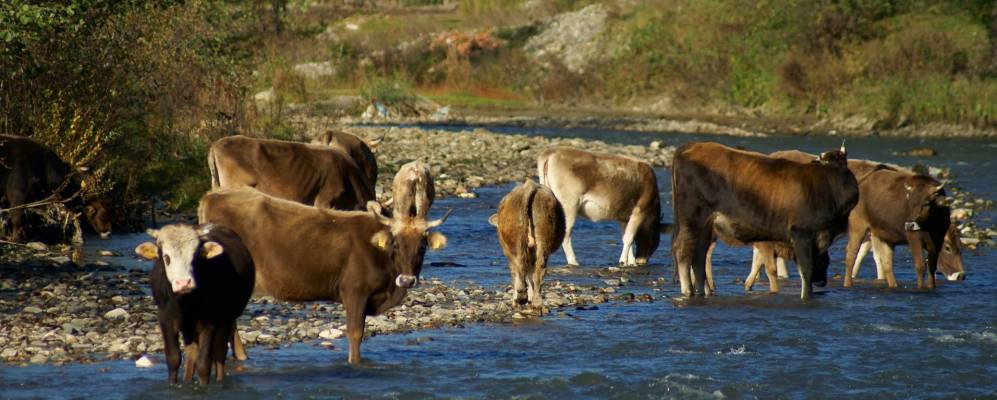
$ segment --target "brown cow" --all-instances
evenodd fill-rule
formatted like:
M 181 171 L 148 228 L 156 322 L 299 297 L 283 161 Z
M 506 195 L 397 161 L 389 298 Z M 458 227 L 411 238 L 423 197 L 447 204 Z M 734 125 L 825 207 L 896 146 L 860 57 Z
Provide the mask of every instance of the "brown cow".
M 26 238 L 25 209 L 17 207 L 27 204 L 48 199 L 65 202 L 66 207 L 75 212 L 82 210 L 86 220 L 104 240 L 111 235 L 110 213 L 100 200 L 83 201 L 81 191 L 86 185 L 85 168 L 74 169 L 60 158 L 56 153 L 42 144 L 30 138 L 10 135 L 0 135 L 0 209 L 10 208 L 9 217 L 11 228 L 11 240 L 17 242 Z
M 392 204 L 394 218 L 426 218 L 435 198 L 435 185 L 428 166 L 421 161 L 417 160 L 404 164 L 395 175 L 392 186 Z
M 436 250 L 446 246 L 446 236 L 428 230 L 442 224 L 446 218 L 432 221 L 421 219 L 400 220 L 385 217 L 375 212 L 341 211 L 315 208 L 270 196 L 251 188 L 215 189 L 202 197 L 199 209 L 199 220 L 229 227 L 239 235 L 250 250 L 256 269 L 256 290 L 279 299 L 291 301 L 334 301 L 342 303 L 347 316 L 347 334 L 350 345 L 349 363 L 358 363 L 366 316 L 380 314 L 403 301 L 408 288 L 414 286 L 420 273 L 426 247 Z
M 548 259 L 551 253 L 557 250 L 564 238 L 565 222 L 563 209 L 550 189 L 536 184 L 531 178 L 517 186 L 500 201 L 497 213 L 489 217 L 489 223 L 497 228 L 499 241 L 508 260 L 514 290 L 513 307 L 525 305 L 528 300 L 532 308 L 539 312 L 543 311 L 543 300 L 541 291 Z
M 873 214 L 880 215 L 879 210 L 893 209 L 900 210 L 895 205 L 906 203 L 910 200 L 904 190 L 888 191 L 881 187 L 873 188 L 865 183 L 867 177 L 880 177 L 885 174 L 902 176 L 913 181 L 924 182 L 915 178 L 919 176 L 910 170 L 894 165 L 865 160 L 849 160 L 848 165 L 860 183 L 860 201 L 854 210 L 852 218 L 863 218 L 868 212 L 857 214 L 862 210 L 872 210 Z M 954 225 L 950 224 L 944 231 L 942 245 L 934 247 L 938 249 L 937 268 L 949 280 L 962 280 L 965 276 L 961 255 L 961 245 L 958 232 Z M 905 235 L 892 235 L 890 240 L 884 240 L 876 234 L 884 229 L 881 225 L 878 229 L 870 229 L 870 244 L 874 252 L 879 279 L 886 279 L 892 288 L 896 285 L 892 267 L 894 245 L 906 243 Z M 861 238 L 855 239 L 849 235 L 849 245 L 859 247 L 846 249 L 846 257 L 852 255 L 851 269 L 846 266 L 846 286 L 850 285 L 862 258 L 858 254 L 864 255 L 861 248 L 866 246 L 863 233 Z M 815 155 L 793 150 L 772 153 L 772 156 L 799 161 L 813 159 Z M 893 221 L 894 225 L 894 234 L 903 230 L 903 221 Z M 883 219 L 876 219 L 876 223 L 883 223 Z M 861 222 L 860 225 L 869 225 L 869 222 Z M 860 244 L 852 243 L 857 239 Z M 881 174 L 878 171 L 889 171 Z M 946 210 L 935 210 L 940 213 Z M 937 185 L 937 181 L 930 180 Z
M 537 166 L 540 183 L 550 187 L 564 209 L 566 226 L 563 248 L 568 265 L 578 265 L 571 242 L 572 229 L 578 214 L 596 222 L 610 218 L 621 223 L 623 247 L 619 260 L 622 265 L 644 265 L 659 245 L 660 237 L 660 201 L 655 173 L 650 164 L 633 158 L 595 153 L 564 147 L 545 150 L 537 157 Z
M 858 184 L 846 164 L 847 153 L 843 149 L 823 154 L 821 161 L 806 164 L 770 157 L 763 154 L 733 149 L 719 144 L 702 142 L 686 144 L 677 151 L 673 163 L 672 185 L 675 224 L 672 240 L 672 252 L 684 296 L 699 293 L 709 295 L 711 291 L 706 283 L 705 263 L 707 252 L 715 232 L 743 243 L 772 241 L 792 243 L 802 278 L 801 298 L 811 298 L 812 284 L 823 286 L 827 282 L 828 248 L 835 237 L 846 229 L 848 214 L 858 201 Z M 695 292 L 690 269 L 695 272 Z
M 363 172 L 366 178 L 373 188 L 376 183 L 378 174 L 378 168 L 374 150 L 379 143 L 383 140 L 383 137 L 368 142 L 354 135 L 345 132 L 328 130 L 312 139 L 311 144 L 326 146 L 337 148 L 350 155 Z
M 860 183 L 861 199 L 849 218 L 848 239 L 846 250 L 844 286 L 852 286 L 852 271 L 859 248 L 867 233 L 871 233 L 874 246 L 885 252 L 882 256 L 884 274 L 890 287 L 897 287 L 892 267 L 892 252 L 895 245 L 905 243 L 910 245 L 914 260 L 918 288 L 925 288 L 924 275 L 925 270 L 924 251 L 928 253 L 926 288 L 934 289 L 939 256 L 943 249 L 946 236 L 951 225 L 949 201 L 941 183 L 932 178 L 891 169 L 878 169 L 864 176 Z
M 233 136 L 220 139 L 212 144 L 209 154 L 209 166 L 212 177 L 212 188 L 233 188 L 243 186 L 252 187 L 270 195 L 321 208 L 333 208 L 347 210 L 363 210 L 368 201 L 375 199 L 373 181 L 369 181 L 350 155 L 336 148 L 292 142 Z

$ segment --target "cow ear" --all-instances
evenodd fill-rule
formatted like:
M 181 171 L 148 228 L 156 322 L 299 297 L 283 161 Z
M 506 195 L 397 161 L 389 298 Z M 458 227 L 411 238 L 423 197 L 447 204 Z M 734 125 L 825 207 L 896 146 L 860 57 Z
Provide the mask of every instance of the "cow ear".
M 144 232 L 150 236 L 154 238 L 158 239 L 159 231 L 160 230 L 154 229 L 148 229 Z
M 492 214 L 488 219 L 489 224 L 493 226 L 498 227 L 498 218 L 497 214 Z
M 389 233 L 385 229 L 374 234 L 371 239 L 371 243 L 376 247 L 382 250 L 388 250 L 391 238 Z
M 427 239 L 429 246 L 432 250 L 439 250 L 447 246 L 448 239 L 444 235 L 438 232 L 433 232 L 428 235 Z
M 135 253 L 139 256 L 148 260 L 154 260 L 158 258 L 158 247 L 154 243 L 150 242 L 145 242 L 135 247 Z
M 207 259 L 211 259 L 216 257 L 224 252 L 224 249 L 222 245 L 216 242 L 212 241 L 206 241 L 202 246 L 202 256 Z

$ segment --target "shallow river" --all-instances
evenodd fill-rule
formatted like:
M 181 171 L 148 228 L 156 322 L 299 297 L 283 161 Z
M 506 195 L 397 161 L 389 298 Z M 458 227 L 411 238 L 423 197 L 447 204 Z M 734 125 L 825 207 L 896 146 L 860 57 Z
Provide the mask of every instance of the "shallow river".
M 649 267 L 639 269 L 635 279 L 617 291 L 653 294 L 654 303 L 604 304 L 593 310 L 568 309 L 566 313 L 509 324 L 480 324 L 461 329 L 438 329 L 368 338 L 363 347 L 365 363 L 355 367 L 346 365 L 346 339 L 336 340 L 333 351 L 305 343 L 268 351 L 257 347 L 224 384 L 208 388 L 171 387 L 165 383 L 166 367 L 159 361 L 153 369 L 136 369 L 132 360 L 87 365 L 14 367 L 0 365 L 0 397 L 80 397 L 84 398 L 191 397 L 273 398 L 278 397 L 377 397 L 400 398 L 451 397 L 606 398 L 909 398 L 994 397 L 997 385 L 997 251 L 964 252 L 968 278 L 961 282 L 944 282 L 933 292 L 912 289 L 914 276 L 909 250 L 897 250 L 897 276 L 902 287 L 890 291 L 874 280 L 876 270 L 868 256 L 856 288 L 844 289 L 836 278 L 809 303 L 801 304 L 796 272 L 779 295 L 768 295 L 764 277 L 754 293 L 745 293 L 737 280 L 747 276 L 750 249 L 719 246 L 713 260 L 720 296 L 688 303 L 672 301 L 679 293 L 670 281 L 658 291 L 649 282 L 660 277 L 672 277 L 668 238 L 664 238 Z M 443 199 L 434 206 L 434 217 L 450 207 L 456 210 L 441 230 L 451 238 L 448 249 L 427 255 L 424 278 L 438 278 L 449 284 L 508 285 L 508 272 L 493 229 L 486 220 L 511 185 L 480 189 L 477 200 Z M 919 159 L 894 157 L 891 152 L 930 145 L 941 154 L 924 161 L 934 166 L 951 168 L 963 188 L 982 198 L 997 199 L 997 141 L 905 140 L 872 137 L 848 139 L 849 157 L 874 159 L 910 165 Z M 551 129 L 530 131 L 545 136 L 579 137 L 634 144 L 660 140 L 669 145 L 692 140 L 713 140 L 764 152 L 794 148 L 815 152 L 837 148 L 841 139 L 788 137 L 749 138 Z M 565 261 L 560 250 L 552 259 L 552 278 L 582 283 L 593 282 L 592 271 L 612 265 L 619 255 L 619 226 L 580 221 L 575 228 L 574 247 L 583 266 L 566 272 L 559 268 Z M 97 245 L 129 254 L 142 235 L 126 235 Z M 665 220 L 671 220 L 669 171 L 658 170 Z M 838 240 L 832 253 L 832 274 L 842 272 L 843 240 Z M 992 226 L 993 212 L 977 223 Z M 455 263 L 459 266 L 431 267 L 433 262 Z

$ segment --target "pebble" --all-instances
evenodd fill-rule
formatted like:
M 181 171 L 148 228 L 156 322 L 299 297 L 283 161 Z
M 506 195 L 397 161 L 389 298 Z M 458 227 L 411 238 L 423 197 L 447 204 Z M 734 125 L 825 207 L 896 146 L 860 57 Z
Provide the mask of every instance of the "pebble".
M 130 316 L 128 312 L 122 308 L 116 308 L 104 314 L 104 317 L 108 319 L 126 319 Z
M 136 368 L 152 368 L 154 365 L 152 361 L 145 355 L 142 356 L 142 357 L 137 360 L 136 360 L 135 364 Z
M 32 306 L 28 306 L 23 309 L 23 312 L 33 314 L 37 314 L 43 312 L 43 310 L 38 307 Z
M 338 329 L 328 329 L 320 332 L 318 336 L 323 339 L 337 339 L 344 336 L 344 332 Z

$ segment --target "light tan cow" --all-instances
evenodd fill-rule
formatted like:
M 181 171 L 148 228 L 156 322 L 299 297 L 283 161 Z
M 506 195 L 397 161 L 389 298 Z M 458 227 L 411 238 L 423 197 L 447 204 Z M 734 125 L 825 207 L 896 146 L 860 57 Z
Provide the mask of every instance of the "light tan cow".
M 392 186 L 392 196 L 393 217 L 398 218 L 426 218 L 435 198 L 435 187 L 429 167 L 423 161 L 417 160 L 404 164 L 395 175 Z
M 563 247 L 568 265 L 578 265 L 571 241 L 571 234 L 576 218 L 580 215 L 593 221 L 614 220 L 621 222 L 623 247 L 618 263 L 629 266 L 646 264 L 658 246 L 660 239 L 660 202 L 656 177 L 650 164 L 633 158 L 591 152 L 569 148 L 560 147 L 545 150 L 538 156 L 537 165 L 540 182 L 550 188 L 564 209 L 566 229 Z
M 517 186 L 503 198 L 498 208 L 498 212 L 489 218 L 489 223 L 497 228 L 499 241 L 508 260 L 514 290 L 513 307 L 525 305 L 528 301 L 533 309 L 539 312 L 543 310 L 542 286 L 549 256 L 560 247 L 565 235 L 565 221 L 563 209 L 549 188 L 536 184 L 531 178 Z

